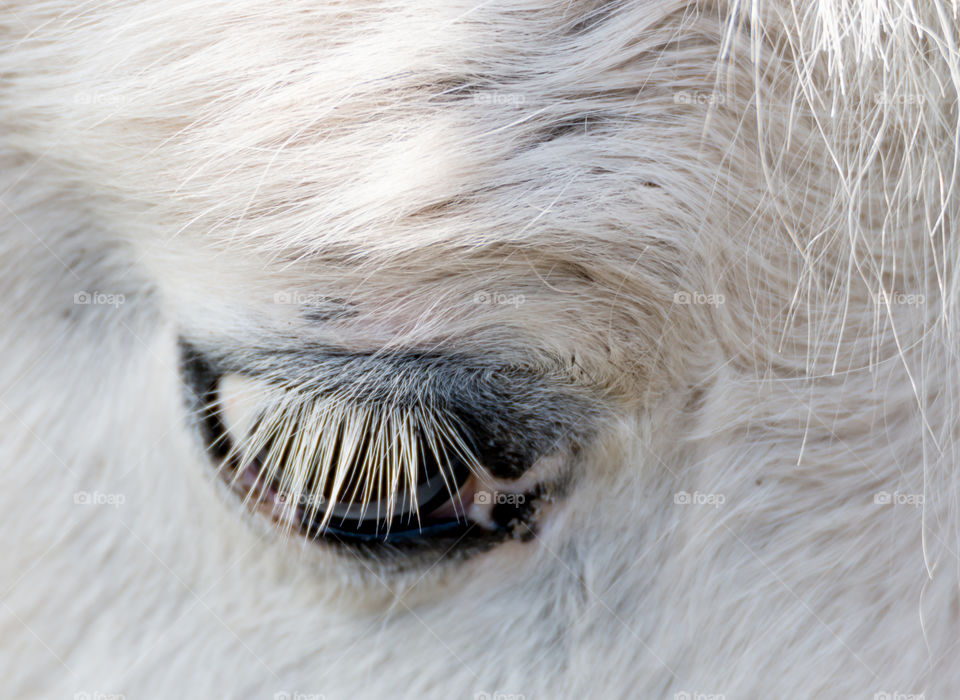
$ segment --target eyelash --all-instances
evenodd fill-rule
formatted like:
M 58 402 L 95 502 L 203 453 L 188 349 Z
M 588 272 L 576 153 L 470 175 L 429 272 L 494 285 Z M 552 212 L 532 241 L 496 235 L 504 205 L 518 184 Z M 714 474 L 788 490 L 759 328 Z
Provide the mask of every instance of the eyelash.
M 229 442 L 221 468 L 232 472 L 227 481 L 243 497 L 245 504 L 266 509 L 286 534 L 294 529 L 319 534 L 343 524 L 348 514 L 356 530 L 373 529 L 372 535 L 386 537 L 394 527 L 416 527 L 438 500 L 451 501 L 458 520 L 465 518 L 465 505 L 457 500 L 460 488 L 470 475 L 483 476 L 465 429 L 456 418 L 438 407 L 421 405 L 387 406 L 353 401 L 347 396 L 303 395 L 276 387 L 261 392 L 255 414 L 246 417 L 251 429 L 242 438 L 227 429 L 218 439 Z M 223 416 L 226 409 L 219 400 L 209 408 Z M 423 494 L 429 497 L 429 503 L 419 502 Z

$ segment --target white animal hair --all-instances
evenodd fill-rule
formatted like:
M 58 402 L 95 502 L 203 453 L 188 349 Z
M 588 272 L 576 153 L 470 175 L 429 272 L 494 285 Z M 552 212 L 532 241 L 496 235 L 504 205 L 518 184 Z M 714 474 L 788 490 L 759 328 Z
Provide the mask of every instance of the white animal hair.
M 0 322 L 0 452 L 5 464 L 0 670 L 10 697 L 186 696 L 488 697 L 955 697 L 959 691 L 960 569 L 958 299 L 960 8 L 955 0 L 665 1 L 336 3 L 316 0 L 167 0 L 163 2 L 7 0 L 0 7 Z M 411 572 L 302 542 L 221 497 L 211 483 L 215 468 L 188 424 L 177 343 L 178 336 L 242 362 L 298 344 L 388 354 L 411 349 L 476 356 L 559 376 L 601 398 L 606 409 L 595 438 L 562 458 L 572 484 L 545 515 L 536 538 Z M 277 414 L 312 410 L 356 426 L 352 395 L 332 404 L 304 395 Z M 303 469 L 283 473 L 292 494 L 306 483 Z M 383 412 L 381 426 L 415 420 Z

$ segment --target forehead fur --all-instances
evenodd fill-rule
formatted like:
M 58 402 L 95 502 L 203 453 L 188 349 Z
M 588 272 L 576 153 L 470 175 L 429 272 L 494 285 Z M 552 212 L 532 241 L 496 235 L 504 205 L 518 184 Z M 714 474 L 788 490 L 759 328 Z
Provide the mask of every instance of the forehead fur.
M 307 294 L 349 308 L 350 343 L 406 346 L 461 341 L 488 348 L 543 347 L 549 355 L 568 356 L 576 346 L 588 372 L 628 393 L 654 375 L 693 383 L 690 370 L 707 351 L 699 338 L 716 336 L 726 356 L 755 373 L 826 373 L 923 351 L 947 362 L 956 315 L 958 76 L 956 5 L 893 0 L 790 2 L 419 3 L 414 6 L 350 3 L 173 0 L 167 3 L 95 4 L 66 9 L 53 2 L 12 2 L 18 51 L 4 57 L 4 122 L 15 125 L 14 140 L 61 163 L 81 193 L 94 183 L 101 226 L 138 249 L 165 296 L 182 309 L 181 324 L 243 336 L 276 334 L 279 326 L 311 334 L 315 325 L 272 303 L 277 294 Z M 676 294 L 713 293 L 724 304 L 676 306 Z M 525 300 L 523 305 L 476 305 L 478 295 Z M 898 293 L 925 297 L 922 309 L 891 303 Z

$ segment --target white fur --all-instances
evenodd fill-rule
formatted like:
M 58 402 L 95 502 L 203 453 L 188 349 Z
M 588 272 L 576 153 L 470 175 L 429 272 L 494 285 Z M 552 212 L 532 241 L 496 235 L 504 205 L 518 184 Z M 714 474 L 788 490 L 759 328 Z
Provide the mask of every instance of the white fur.
M 163 2 L 8 0 L 0 6 L 0 238 L 0 456 L 4 462 L 0 673 L 5 696 L 248 697 L 474 697 L 479 693 L 539 697 L 873 697 L 878 693 L 950 698 L 960 693 L 960 509 L 957 496 L 958 369 L 958 6 L 944 0 L 843 0 L 694 3 L 671 1 L 328 3 L 315 0 L 167 0 Z M 576 486 L 549 510 L 533 543 L 510 542 L 468 561 L 399 573 L 282 536 L 217 491 L 208 459 L 189 428 L 175 352 L 179 333 L 230 350 L 312 340 L 355 350 L 431 348 L 540 364 L 571 357 L 570 376 L 603 396 L 610 415 L 596 439 L 570 461 Z M 298 300 L 331 297 L 354 304 L 357 315 L 309 323 L 277 294 Z M 99 293 L 97 304 L 74 303 L 80 292 Z

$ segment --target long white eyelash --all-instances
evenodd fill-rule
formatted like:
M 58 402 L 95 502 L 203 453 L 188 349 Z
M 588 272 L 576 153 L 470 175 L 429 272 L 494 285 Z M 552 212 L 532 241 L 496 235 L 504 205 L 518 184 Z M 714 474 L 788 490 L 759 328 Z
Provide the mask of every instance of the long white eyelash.
M 481 475 L 480 464 L 463 438 L 458 419 L 447 412 L 420 402 L 409 405 L 356 400 L 338 393 L 327 396 L 263 386 L 249 432 L 239 439 L 234 436 L 224 463 L 238 465 L 229 483 L 235 487 L 255 458 L 261 461 L 254 482 L 243 495 L 246 504 L 261 505 L 268 486 L 278 480 L 277 490 L 283 498 L 275 505 L 273 514 L 285 535 L 297 525 L 301 504 L 312 522 L 323 508 L 319 531 L 328 528 L 334 516 L 332 504 L 343 497 L 361 508 L 361 517 L 375 501 L 378 521 L 389 522 L 402 504 L 397 501 L 405 492 L 410 513 L 419 521 L 417 494 L 418 469 L 427 455 L 438 463 L 445 487 L 457 510 L 463 512 L 450 465 L 453 460 L 461 461 L 473 474 Z M 385 500 L 385 512 L 380 511 Z

